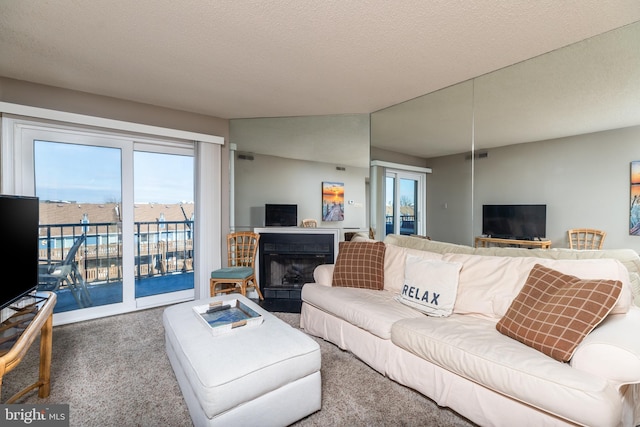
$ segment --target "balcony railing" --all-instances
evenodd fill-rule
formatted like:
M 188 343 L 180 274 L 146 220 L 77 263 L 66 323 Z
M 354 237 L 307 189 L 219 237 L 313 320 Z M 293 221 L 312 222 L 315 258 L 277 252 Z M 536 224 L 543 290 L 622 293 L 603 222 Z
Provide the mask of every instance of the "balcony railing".
M 121 223 L 101 223 L 75 224 L 49 224 L 40 226 L 40 237 L 39 258 L 41 263 L 57 263 L 63 261 L 74 243 L 83 233 L 87 238 L 76 254 L 76 262 L 86 282 L 96 284 L 122 281 L 123 276 L 122 263 L 122 238 Z M 136 279 L 193 271 L 193 221 L 177 221 L 134 222 L 134 237 L 135 275 Z
M 405 235 L 416 234 L 415 219 L 415 215 L 400 215 L 400 234 Z M 394 233 L 394 217 L 390 215 L 385 215 L 386 230 L 386 234 L 390 234 Z

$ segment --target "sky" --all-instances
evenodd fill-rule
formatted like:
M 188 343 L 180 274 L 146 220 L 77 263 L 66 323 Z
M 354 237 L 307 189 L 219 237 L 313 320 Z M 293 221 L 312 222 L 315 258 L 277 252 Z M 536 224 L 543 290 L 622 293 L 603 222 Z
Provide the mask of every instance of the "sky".
M 412 201 L 415 205 L 415 186 L 417 185 L 415 180 L 401 178 L 400 181 L 400 201 Z M 388 206 L 393 205 L 393 201 L 395 193 L 394 191 L 395 179 L 387 177 L 386 182 L 386 205 Z
M 36 141 L 34 148 L 36 194 L 42 201 L 50 200 L 59 201 L 73 201 L 81 203 L 98 203 L 121 202 L 121 149 L 74 144 Z M 135 151 L 134 156 L 134 203 L 176 203 L 193 201 L 193 157 L 168 154 L 140 152 Z

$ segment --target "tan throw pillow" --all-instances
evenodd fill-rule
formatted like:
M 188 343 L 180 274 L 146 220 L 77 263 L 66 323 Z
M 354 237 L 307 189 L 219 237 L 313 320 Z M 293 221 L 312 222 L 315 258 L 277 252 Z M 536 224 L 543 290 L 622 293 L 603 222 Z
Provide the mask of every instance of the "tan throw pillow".
M 503 318 L 495 325 L 499 332 L 532 347 L 557 360 L 564 362 L 569 361 L 580 342 L 607 316 L 614 306 L 622 290 L 622 282 L 615 280 L 585 280 L 536 264 L 532 269 L 524 286 L 514 300 Z
M 404 282 L 400 295 L 395 296 L 395 300 L 412 307 L 428 315 L 438 317 L 445 317 L 451 315 L 456 299 L 459 280 L 459 274 L 462 267 L 462 263 L 448 262 L 436 259 L 426 259 L 420 256 L 407 255 L 405 267 Z
M 369 289 L 382 290 L 384 285 L 384 268 L 385 246 L 383 242 L 346 242 L 339 242 L 339 250 L 333 274 L 333 286 L 342 287 L 351 287 Z

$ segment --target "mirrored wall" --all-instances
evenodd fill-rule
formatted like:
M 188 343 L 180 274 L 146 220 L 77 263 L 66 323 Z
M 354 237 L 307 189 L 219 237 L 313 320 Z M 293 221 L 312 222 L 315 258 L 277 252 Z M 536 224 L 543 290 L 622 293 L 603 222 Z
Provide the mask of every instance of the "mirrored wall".
M 626 247 L 640 250 L 640 236 L 630 235 L 630 162 L 640 159 L 640 34 L 640 23 L 635 23 L 529 60 L 371 114 L 371 159 L 392 161 L 426 167 L 432 170 L 427 179 L 427 233 L 432 239 L 470 245 L 482 232 L 482 206 L 488 204 L 543 204 L 547 206 L 546 236 L 555 248 L 568 247 L 567 232 L 569 228 L 599 228 L 608 232 L 604 248 Z
M 315 219 L 319 227 L 340 229 L 342 233 L 366 230 L 368 218 L 368 188 L 369 162 L 370 118 L 368 114 L 239 119 L 230 121 L 230 141 L 235 149 L 231 153 L 230 164 L 234 166 L 232 170 L 234 186 L 232 190 L 233 229 L 241 231 L 265 226 L 265 204 L 297 204 L 298 225 L 304 219 Z M 322 183 L 341 183 L 344 191 L 342 215 L 323 217 Z

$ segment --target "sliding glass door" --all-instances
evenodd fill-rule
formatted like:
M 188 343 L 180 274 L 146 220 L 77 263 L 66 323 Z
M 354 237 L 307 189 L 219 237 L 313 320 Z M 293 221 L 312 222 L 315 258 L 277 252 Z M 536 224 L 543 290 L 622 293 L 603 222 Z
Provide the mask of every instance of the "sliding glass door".
M 40 268 L 39 289 L 57 292 L 57 302 L 54 312 L 62 312 L 123 302 L 122 257 L 122 224 L 119 212 L 122 205 L 122 149 L 115 147 L 58 142 L 36 139 L 32 141 L 35 179 L 35 194 L 40 200 L 40 226 L 39 249 Z
M 88 317 L 97 317 L 194 298 L 194 256 L 193 233 L 195 218 L 194 189 L 194 143 L 133 138 L 122 135 L 42 126 L 23 131 L 20 150 L 23 161 L 23 185 L 40 199 L 40 289 L 55 291 L 59 299 L 53 312 L 66 323 Z
M 135 299 L 165 299 L 167 293 L 186 291 L 192 292 L 194 285 L 193 258 L 193 232 L 195 215 L 194 194 L 194 165 L 193 156 L 188 149 L 173 148 L 170 153 L 162 152 L 134 151 L 134 228 L 133 232 L 135 259 Z

